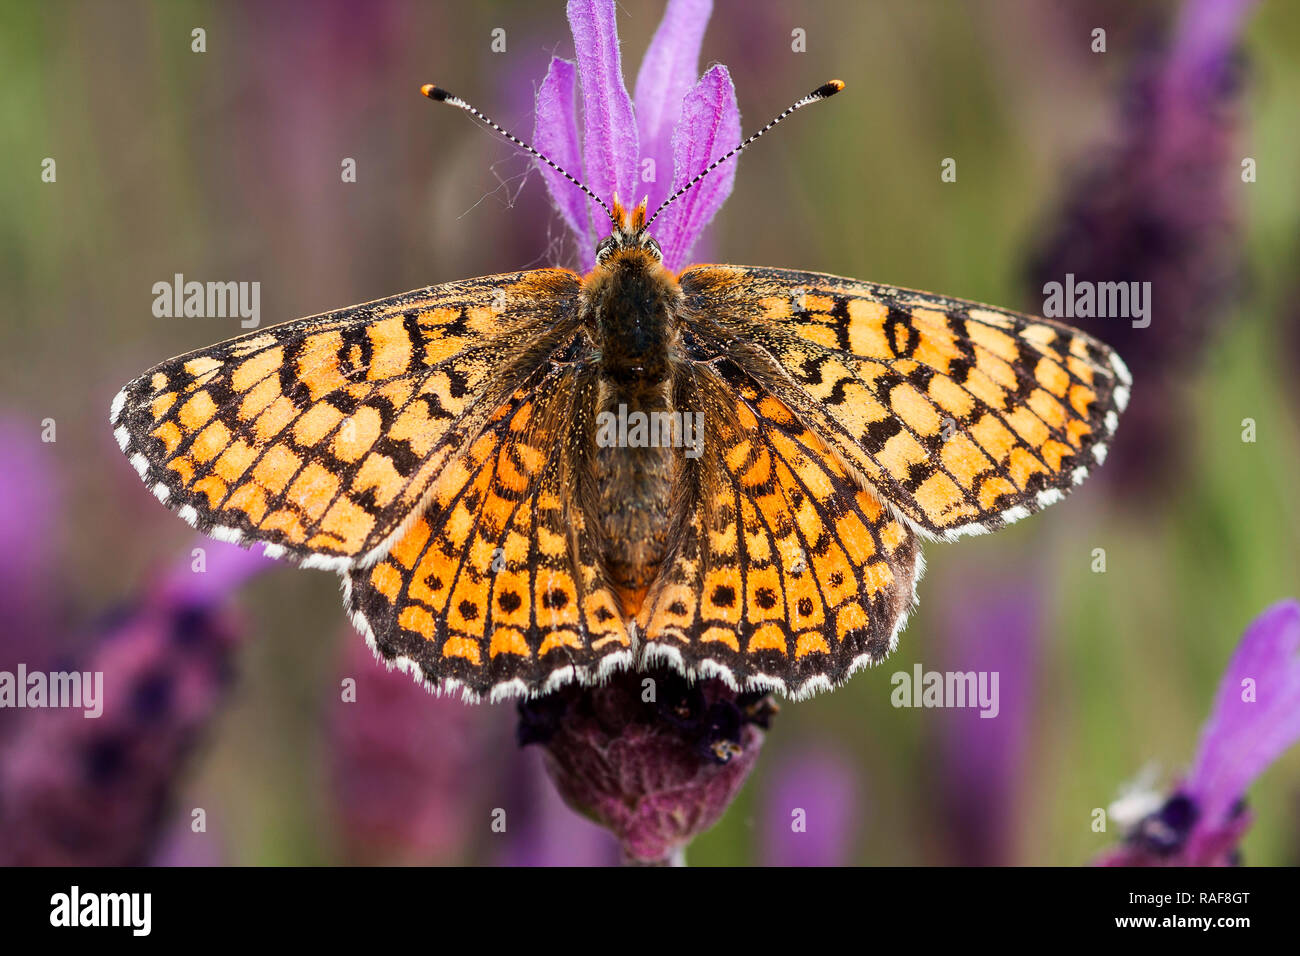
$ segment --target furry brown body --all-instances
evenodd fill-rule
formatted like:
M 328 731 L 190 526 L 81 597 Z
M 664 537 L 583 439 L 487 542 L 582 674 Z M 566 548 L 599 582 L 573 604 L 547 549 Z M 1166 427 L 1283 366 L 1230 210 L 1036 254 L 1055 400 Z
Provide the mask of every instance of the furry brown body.
M 585 278 L 581 293 L 583 322 L 598 355 L 597 412 L 618 414 L 620 405 L 627 414 L 671 412 L 674 372 L 681 362 L 679 328 L 681 291 L 674 277 L 655 256 L 638 247 L 614 251 Z M 670 504 L 676 457 L 674 449 L 665 447 L 600 447 L 595 450 L 593 504 L 606 572 L 621 597 L 626 614 L 635 614 L 667 555 L 669 540 Z

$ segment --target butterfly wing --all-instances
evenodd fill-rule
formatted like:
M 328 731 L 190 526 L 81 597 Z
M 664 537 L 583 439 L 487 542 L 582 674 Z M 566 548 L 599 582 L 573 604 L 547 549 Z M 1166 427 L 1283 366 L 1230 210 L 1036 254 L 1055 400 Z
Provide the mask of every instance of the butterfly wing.
M 287 556 L 306 565 L 342 569 L 382 553 L 463 441 L 473 438 L 487 419 L 575 328 L 578 276 L 564 270 L 537 270 L 449 283 L 261 330 L 163 362 L 126 386 L 114 400 L 110 419 L 121 448 L 156 496 L 198 529 L 226 541 L 267 543 L 268 553 Z
M 962 300 L 815 273 L 729 266 L 700 266 L 680 275 L 688 316 L 688 349 L 697 357 L 729 353 L 820 436 L 849 467 L 921 535 L 946 539 L 994 530 L 1059 500 L 1101 461 L 1129 395 L 1130 377 L 1116 353 L 1090 336 L 1056 322 Z
M 345 604 L 373 648 L 383 657 L 417 673 L 431 688 L 475 699 L 540 694 L 573 680 L 589 683 L 632 664 L 631 642 L 621 609 L 599 570 L 597 549 L 578 500 L 593 443 L 596 379 L 575 357 L 544 369 L 497 409 L 480 436 L 457 453 L 435 481 L 425 510 L 374 567 L 352 569 L 347 576 Z
M 916 536 L 869 491 L 862 489 L 824 440 L 802 424 L 789 406 L 761 388 L 736 362 L 723 358 L 685 370 L 677 383 L 677 407 L 704 409 L 704 449 L 698 458 L 679 457 L 679 502 L 669 560 L 642 608 L 637 624 L 645 637 L 643 662 L 667 661 L 682 672 L 699 677 L 720 677 L 736 687 L 779 689 L 798 699 L 840 683 L 861 666 L 878 661 L 892 650 L 912 604 L 923 565 Z

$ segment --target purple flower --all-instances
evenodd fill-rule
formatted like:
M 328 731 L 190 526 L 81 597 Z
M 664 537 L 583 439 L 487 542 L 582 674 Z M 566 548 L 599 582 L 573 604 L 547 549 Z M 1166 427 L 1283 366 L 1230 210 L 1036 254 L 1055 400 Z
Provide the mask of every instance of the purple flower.
M 554 58 L 537 94 L 534 145 L 608 203 L 616 196 L 628 206 L 646 197 L 650 211 L 740 141 L 740 121 L 734 88 L 726 68 L 718 64 L 698 78 L 698 62 L 703 35 L 712 9 L 712 0 L 671 0 L 642 63 L 635 88 L 635 105 L 623 81 L 614 0 L 570 0 L 567 6 L 578 62 Z M 665 210 L 653 228 L 668 268 L 677 269 L 685 264 L 692 246 L 731 192 L 736 168 L 729 162 Z M 578 241 L 584 268 L 594 266 L 596 242 L 610 231 L 607 214 L 559 173 L 539 161 L 539 167 L 555 205 Z M 579 138 L 575 93 L 581 85 L 583 132 Z
M 850 863 L 859 821 L 864 814 L 860 793 L 861 787 L 852 764 L 844 755 L 823 749 L 799 754 L 780 763 L 772 771 L 773 782 L 762 799 L 764 828 L 763 863 L 776 866 L 842 866 Z
M 962 865 L 1005 865 L 1014 861 L 1014 837 L 1033 716 L 1033 687 L 1042 630 L 1042 581 L 1027 561 L 1017 570 L 1004 567 L 991 575 L 967 564 L 938 587 L 931 581 L 933 592 L 944 596 L 944 643 L 935 662 L 945 672 L 988 674 L 988 687 L 996 688 L 995 705 L 987 709 L 971 706 L 933 712 L 936 784 L 933 790 L 939 803 L 939 829 L 947 840 L 949 857 L 945 862 Z
M 166 812 L 187 757 L 225 697 L 241 632 L 220 607 L 234 586 L 273 563 L 250 551 L 204 539 L 205 571 L 197 574 L 188 555 L 182 567 L 154 582 L 143 597 L 102 623 L 89 657 L 77 667 L 59 666 L 60 671 L 76 670 L 97 689 L 98 717 L 87 717 L 87 707 L 28 710 L 0 754 L 0 862 L 9 865 L 130 865 L 148 862 L 171 816 Z
M 332 794 L 346 856 L 353 863 L 397 865 L 454 863 L 463 858 L 471 838 L 475 770 L 485 728 L 482 719 L 487 713 L 450 697 L 432 697 L 406 674 L 380 665 L 364 643 L 349 639 L 343 642 L 342 675 L 355 681 L 355 699 L 344 699 L 342 687 L 328 704 Z
M 1103 474 L 1129 488 L 1149 487 L 1177 464 L 1177 437 L 1187 430 L 1178 424 L 1177 388 L 1234 291 L 1240 275 L 1239 211 L 1242 195 L 1240 158 L 1235 142 L 1241 87 L 1238 39 L 1256 0 L 1187 0 L 1169 42 L 1144 51 L 1133 66 L 1124 100 L 1118 142 L 1111 148 L 1097 148 L 1077 176 L 1031 259 L 1030 271 L 1036 297 L 1047 283 L 1122 283 L 1149 283 L 1145 317 L 1090 318 L 1067 313 L 1066 320 L 1118 348 L 1139 384 Z
M 715 679 L 694 684 L 670 671 L 620 673 L 603 686 L 589 688 L 567 687 L 555 693 L 519 704 L 519 744 L 541 744 L 546 758 L 546 769 L 568 805 L 614 832 L 629 863 L 664 864 L 680 861 L 688 841 L 716 823 L 743 784 L 755 764 L 774 706 L 764 694 L 737 694 Z
M 1266 768 L 1300 738 L 1300 601 L 1284 600 L 1266 610 L 1248 628 L 1224 675 L 1190 772 L 1163 805 L 1133 826 L 1121 846 L 1102 855 L 1098 864 L 1130 866 L 1171 865 L 1220 865 L 1236 862 L 1236 849 L 1251 820 L 1244 803 L 1245 791 Z

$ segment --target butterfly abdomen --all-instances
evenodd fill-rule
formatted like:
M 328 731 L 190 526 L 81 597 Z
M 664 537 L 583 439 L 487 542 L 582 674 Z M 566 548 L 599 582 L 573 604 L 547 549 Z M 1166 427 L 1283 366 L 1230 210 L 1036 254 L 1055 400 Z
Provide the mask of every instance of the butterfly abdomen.
M 656 260 L 633 250 L 618 254 L 587 277 L 583 290 L 586 322 L 599 353 L 599 412 L 595 461 L 597 526 L 602 540 L 605 571 L 620 596 L 626 614 L 635 614 L 666 557 L 675 454 L 671 437 L 671 382 L 678 351 L 677 315 L 680 291 L 673 279 Z

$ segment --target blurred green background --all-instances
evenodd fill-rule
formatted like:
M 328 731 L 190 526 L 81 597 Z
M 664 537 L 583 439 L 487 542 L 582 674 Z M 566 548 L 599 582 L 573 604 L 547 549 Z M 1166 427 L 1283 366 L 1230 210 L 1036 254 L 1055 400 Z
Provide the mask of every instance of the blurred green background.
M 105 420 L 120 385 L 163 358 L 239 334 L 238 319 L 155 319 L 152 284 L 173 277 L 261 281 L 263 326 L 436 282 L 563 261 L 563 226 L 527 162 L 464 117 L 420 97 L 421 82 L 443 83 L 515 131 L 530 132 L 532 94 L 551 54 L 573 55 L 562 4 L 51 2 L 0 5 L 0 337 L 0 415 L 19 424 L 59 476 L 58 579 L 49 584 L 73 629 L 191 547 L 191 531 L 150 497 L 117 450 Z M 1251 67 L 1237 149 L 1258 161 L 1258 182 L 1239 185 L 1248 282 L 1217 322 L 1183 389 L 1160 400 L 1187 403 L 1177 476 L 1139 494 L 1097 475 L 1066 503 L 996 536 L 929 546 L 918 608 L 894 658 L 834 693 L 783 707 L 754 776 L 724 820 L 690 849 L 693 864 L 762 862 L 766 805 L 782 771 L 814 752 L 841 766 L 855 807 L 842 839 L 850 862 L 921 865 L 960 861 L 942 764 L 931 712 L 890 707 L 891 673 L 942 665 L 945 628 L 988 580 L 1027 603 L 1041 621 L 1022 715 L 1024 740 L 998 828 L 1006 863 L 1080 864 L 1119 838 L 1092 832 L 1091 815 L 1151 763 L 1168 783 L 1191 758 L 1222 669 L 1247 623 L 1272 601 L 1300 593 L 1296 351 L 1300 178 L 1297 174 L 1300 4 L 1263 3 L 1244 34 Z M 1070 169 L 1116 133 L 1116 98 L 1144 27 L 1169 21 L 1175 5 L 1014 0 L 775 3 L 717 0 L 702 60 L 730 66 L 747 131 L 831 76 L 847 81 L 847 93 L 795 118 L 740 160 L 735 190 L 708 238 L 710 259 L 849 274 L 1034 311 L 1041 307 L 1024 275 L 1029 243 L 1059 201 Z M 336 692 L 343 641 L 361 641 L 344 623 L 334 575 L 282 568 L 261 577 L 241 596 L 248 631 L 238 687 L 193 766 L 183 801 L 217 808 L 223 859 L 240 864 L 321 863 L 339 861 L 322 724 Z M 1300 752 L 1290 752 L 1250 793 L 1258 819 L 1243 847 L 1249 863 L 1300 863 Z M 619 22 L 629 87 L 663 7 L 660 0 L 621 0 Z M 510 705 L 479 712 L 483 766 L 512 759 Z M 462 779 L 473 827 L 499 804 L 492 776 L 471 762 Z M 474 836 L 446 859 L 492 862 L 486 836 Z M 1109 53 L 1088 52 L 1091 27 L 1108 28 Z M 941 158 L 958 159 L 958 182 L 940 182 Z M 357 160 L 357 183 L 339 181 L 343 157 Z M 790 51 L 791 28 L 807 30 L 807 53 Z M 39 443 L 44 418 L 57 420 L 57 443 Z M 206 29 L 207 53 L 191 53 L 192 28 Z M 57 183 L 40 181 L 43 158 L 57 160 Z M 507 52 L 490 51 L 493 28 L 507 30 Z M 1244 417 L 1257 421 L 1258 441 L 1240 441 Z M 1107 573 L 1091 572 L 1094 548 L 1107 550 Z

